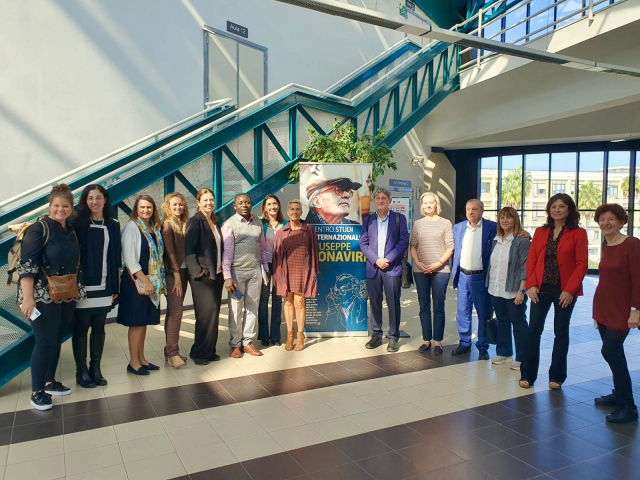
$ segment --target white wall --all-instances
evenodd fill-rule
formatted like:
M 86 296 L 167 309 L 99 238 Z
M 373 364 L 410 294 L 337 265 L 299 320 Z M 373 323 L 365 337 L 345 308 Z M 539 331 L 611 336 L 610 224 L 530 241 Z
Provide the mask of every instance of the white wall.
M 3 72 L 0 78 L 0 153 L 2 160 L 0 180 L 0 201 L 105 154 L 202 109 L 203 99 L 203 23 L 225 31 L 227 19 L 249 28 L 249 41 L 269 48 L 269 91 L 293 82 L 324 89 L 402 38 L 401 34 L 267 0 L 3 0 L 0 4 L 0 62 Z M 355 4 L 398 16 L 397 0 L 349 0 Z

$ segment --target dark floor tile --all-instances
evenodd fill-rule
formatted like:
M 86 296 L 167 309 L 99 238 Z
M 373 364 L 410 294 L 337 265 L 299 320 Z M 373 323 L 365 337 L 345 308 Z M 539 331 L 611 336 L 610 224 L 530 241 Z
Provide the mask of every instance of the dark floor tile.
M 627 446 L 617 450 L 615 452 L 620 455 L 630 459 L 640 464 L 640 442 L 635 442 Z
M 191 398 L 179 398 L 176 400 L 167 402 L 163 402 L 153 403 L 153 407 L 156 412 L 157 416 L 161 416 L 172 415 L 197 410 L 198 408 L 194 402 Z
M 189 476 L 191 480 L 227 480 L 231 479 L 236 480 L 251 480 L 251 477 L 240 463 L 236 463 L 226 466 L 190 474 Z
M 63 404 L 63 415 L 65 418 L 74 416 L 83 415 L 107 411 L 109 410 L 109 406 L 105 397 L 99 399 Z
M 606 422 L 596 424 L 602 427 L 633 439 L 637 441 L 640 437 L 640 428 L 638 422 L 633 422 L 625 424 L 617 424 Z
M 607 452 L 607 450 L 568 434 L 561 434 L 561 435 L 550 437 L 540 441 L 541 444 L 547 446 L 553 450 L 577 461 L 583 461 L 600 455 Z
M 392 354 L 387 355 L 387 356 L 399 361 L 404 362 L 410 360 L 420 359 L 421 357 L 418 351 L 417 350 L 413 352 L 403 352 Z
M 374 478 L 378 480 L 399 480 L 411 478 L 421 473 L 420 469 L 410 461 L 396 452 L 390 452 L 360 461 L 357 464 Z
M 498 403 L 494 403 L 476 407 L 469 410 L 473 412 L 488 418 L 497 423 L 503 423 L 523 417 L 525 414 L 512 409 Z
M 197 396 L 209 394 L 219 392 L 225 392 L 224 388 L 216 381 L 208 381 L 210 382 L 205 382 L 193 384 L 185 385 L 181 388 L 192 398 Z
M 312 473 L 313 480 L 370 480 L 374 477 L 370 475 L 356 463 L 347 464 Z
M 476 459 L 470 462 L 482 471 L 493 477 L 497 480 L 527 480 L 541 475 L 542 472 L 512 456 L 504 452 L 501 452 Z
M 0 446 L 2 446 L 9 445 L 11 441 L 11 438 L 13 427 L 8 427 L 4 428 L 0 428 Z
M 316 375 L 318 376 L 302 378 L 294 381 L 306 390 L 310 390 L 327 387 L 336 385 L 330 380 L 322 375 Z
M 499 402 L 499 404 L 507 407 L 517 411 L 525 415 L 532 415 L 536 413 L 540 413 L 554 409 L 550 406 L 539 402 L 536 402 L 528 398 L 524 397 L 517 397 L 505 401 Z
M 395 375 L 414 372 L 418 371 L 418 369 L 412 366 L 401 362 L 397 362 L 393 364 L 389 364 L 381 365 L 383 369 Z
M 146 391 L 147 397 L 152 404 L 157 403 L 163 403 L 176 400 L 182 398 L 189 399 L 190 397 L 186 390 L 181 386 L 177 387 L 172 387 Z
M 255 386 L 231 391 L 230 394 L 236 402 L 242 402 L 266 398 L 273 395 L 266 390 L 261 386 L 257 385 Z M 274 389 L 277 385 L 283 385 L 281 384 L 272 384 Z
M 214 407 L 237 403 L 235 399 L 228 393 L 226 391 L 222 392 L 217 392 L 206 395 L 197 396 L 192 398 L 193 401 L 199 409 L 211 408 Z
M 621 456 L 616 453 L 612 452 L 583 462 L 588 466 L 599 472 L 599 473 L 608 475 L 619 480 L 637 480 L 640 476 L 640 464 L 626 457 Z
M 370 380 L 371 379 L 380 378 L 393 375 L 393 373 L 382 368 L 375 366 L 371 365 L 367 368 L 361 369 L 357 369 L 353 370 L 354 373 L 360 376 L 364 379 Z
M 346 370 L 346 367 L 340 365 L 334 362 L 324 364 L 312 365 L 311 368 L 318 373 L 321 374 L 337 372 Z
M 548 390 L 538 392 L 525 396 L 525 397 L 537 402 L 550 406 L 554 408 L 561 408 L 578 403 L 579 401 L 564 395 L 553 393 L 555 392 Z
M 592 400 L 598 396 L 590 391 L 584 389 L 577 385 L 570 385 L 562 388 L 559 392 L 563 395 L 578 401 L 581 402 L 594 401 Z
M 564 432 L 546 423 L 539 421 L 532 417 L 523 417 L 523 418 L 504 423 L 502 425 L 534 440 L 540 440 L 563 433 Z
M 110 409 L 110 413 L 113 425 L 115 425 L 157 417 L 156 412 L 151 404 L 142 404 L 137 406 L 114 409 Z
M 240 377 L 230 378 L 218 381 L 219 385 L 223 387 L 225 390 L 230 392 L 234 390 L 251 387 L 254 387 L 258 385 L 258 382 L 249 376 L 242 376 Z
M 334 372 L 325 374 L 323 375 L 335 383 L 335 384 L 340 385 L 364 380 L 364 378 L 352 371 L 348 371 L 344 372 Z
M 507 450 L 508 453 L 539 470 L 546 473 L 575 464 L 576 462 L 568 457 L 553 450 L 553 449 L 538 442 L 527 444 Z
M 305 391 L 305 388 L 298 382 L 304 379 L 296 380 L 288 379 L 286 381 L 273 384 L 268 384 L 261 387 L 271 395 L 275 396 L 288 394 L 300 392 Z M 231 392 L 234 396 L 236 399 L 235 392 Z
M 350 463 L 351 459 L 345 455 L 342 451 L 330 443 L 321 443 L 323 444 L 314 445 L 307 447 L 289 451 L 290 456 L 301 465 L 307 472 L 312 473 L 329 468 Z
M 500 424 L 491 426 L 471 432 L 471 434 L 490 444 L 499 449 L 504 450 L 504 449 L 521 445 L 531 442 L 531 439 Z
M 542 422 L 552 426 L 565 432 L 567 432 L 591 425 L 591 423 L 582 419 L 568 414 L 561 410 L 551 410 L 543 413 L 535 414 L 532 417 Z
M 429 359 L 417 356 L 415 358 L 411 359 L 402 360 L 402 362 L 415 368 L 418 370 L 427 370 L 435 368 L 439 368 L 443 366 Z
M 295 380 L 300 378 L 304 378 L 312 376 L 316 376 L 318 373 L 310 367 L 301 367 L 289 369 L 281 370 L 281 372 L 291 379 Z
M 450 433 L 451 425 L 437 417 L 434 417 L 423 420 L 412 422 L 406 425 L 429 439 L 436 438 L 442 434 Z
M 460 411 L 440 416 L 440 419 L 450 424 L 452 432 L 477 430 L 478 429 L 494 425 L 497 423 L 492 420 L 469 410 Z
M 392 449 L 370 434 L 366 433 L 333 441 L 332 444 L 338 448 L 352 460 L 357 461 L 388 452 L 392 450 Z
M 474 465 L 468 462 L 463 462 L 428 473 L 430 474 L 425 474 L 424 480 L 493 480 L 490 476 L 480 470 Z M 422 480 L 421 476 L 417 476 L 415 480 Z
M 113 424 L 109 410 L 84 415 L 80 415 L 71 417 L 64 417 L 64 434 L 69 434 L 110 426 Z
M 398 360 L 394 359 L 391 355 L 378 355 L 364 358 L 365 361 L 373 365 L 379 366 L 383 367 L 387 365 L 392 365 L 398 363 Z
M 467 358 L 454 357 L 450 355 L 445 354 L 437 356 L 429 357 L 429 360 L 441 366 L 448 366 L 457 365 L 463 363 L 467 363 L 472 360 Z
M 467 461 L 484 456 L 496 453 L 500 450 L 477 437 L 466 434 L 466 432 L 445 434 L 435 437 L 430 440 L 431 444 L 442 446 Z
M 611 480 L 612 477 L 598 472 L 585 464 L 575 464 L 575 465 L 549 473 L 550 477 L 557 480 Z
M 564 412 L 594 424 L 604 422 L 609 410 L 605 410 L 597 407 L 594 404 L 581 403 L 568 406 L 561 409 Z
M 12 444 L 47 438 L 64 434 L 62 418 L 50 421 L 31 424 L 14 427 L 11 439 Z
M 268 384 L 277 383 L 282 382 L 290 378 L 280 371 L 273 371 L 271 372 L 267 372 L 254 375 L 251 375 L 251 378 L 261 385 Z
M 633 442 L 633 440 L 629 438 L 597 425 L 591 425 L 593 426 L 586 427 L 572 431 L 570 434 L 609 451 L 627 446 Z
M 612 388 L 608 385 L 602 383 L 598 381 L 592 381 L 588 382 L 585 382 L 578 384 L 579 388 L 592 392 L 594 394 L 594 398 L 598 396 L 606 395 L 611 393 Z
M 336 362 L 339 365 L 347 369 L 352 370 L 362 369 L 370 367 L 371 363 L 368 362 L 363 359 L 351 359 L 353 360 L 348 360 Z
M 22 410 L 15 412 L 14 426 L 25 425 L 61 419 L 63 416 L 63 407 L 58 408 L 53 408 L 49 410 L 41 411 L 34 409 Z
M 259 458 L 241 463 L 254 480 L 281 480 L 288 479 L 303 475 L 307 473 L 296 461 L 295 462 L 287 452 Z
M 464 462 L 464 459 L 445 448 L 432 444 L 421 444 L 403 449 L 396 450 L 400 455 L 409 460 L 419 468 L 422 472 L 428 472 L 436 470 L 460 463 Z
M 397 450 L 415 445 L 422 444 L 427 442 L 427 438 L 416 431 L 404 425 L 400 425 L 370 432 L 375 437 L 380 440 L 391 448 Z
M 132 407 L 145 404 L 151 404 L 145 392 L 136 392 L 136 393 L 113 396 L 105 398 L 107 402 L 109 409 L 119 409 L 127 407 L 131 408 Z
M 0 429 L 5 428 L 13 427 L 14 424 L 15 412 L 8 412 L 10 413 L 6 413 L 0 414 Z

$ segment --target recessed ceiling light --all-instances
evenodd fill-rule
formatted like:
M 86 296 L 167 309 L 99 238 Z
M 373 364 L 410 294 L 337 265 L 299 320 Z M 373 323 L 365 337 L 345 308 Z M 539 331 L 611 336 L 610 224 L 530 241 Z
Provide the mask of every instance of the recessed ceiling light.
M 615 143 L 624 142 L 628 139 L 617 139 L 613 140 L 610 140 L 611 143 Z

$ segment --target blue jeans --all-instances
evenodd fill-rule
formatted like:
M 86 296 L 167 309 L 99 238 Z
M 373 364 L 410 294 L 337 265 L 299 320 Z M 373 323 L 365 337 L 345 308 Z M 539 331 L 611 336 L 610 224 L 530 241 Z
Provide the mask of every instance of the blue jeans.
M 489 348 L 486 339 L 486 327 L 487 321 L 492 317 L 493 311 L 489 294 L 485 282 L 486 277 L 484 273 L 470 275 L 460 272 L 459 276 L 458 285 L 457 315 L 456 321 L 460 339 L 460 345 L 464 347 L 471 347 L 472 323 L 472 308 L 475 307 L 478 317 L 478 331 L 476 347 L 479 351 L 485 351 Z
M 426 274 L 414 272 L 420 309 L 419 310 L 419 315 L 422 328 L 423 341 L 442 341 L 444 336 L 445 322 L 445 304 L 447 288 L 450 277 L 450 273 L 444 273 Z M 433 297 L 433 304 L 434 308 L 433 319 L 433 330 L 432 328 L 431 297 Z
M 276 288 L 273 282 L 271 276 L 268 285 L 262 284 L 258 312 L 258 340 L 275 342 L 281 340 L 281 330 L 282 297 L 276 296 Z M 271 327 L 269 330 L 269 319 L 268 304 L 270 293 L 272 298 L 271 321 Z M 272 265 L 269 263 L 269 268 L 272 273 Z
M 513 355 L 511 333 L 513 324 L 513 335 L 516 353 L 515 360 L 521 363 L 524 359 L 527 331 L 528 326 L 526 316 L 526 296 L 524 302 L 520 305 L 516 305 L 513 299 L 507 299 L 500 297 L 491 296 L 493 305 L 498 322 L 498 334 L 496 352 L 499 356 L 509 357 Z

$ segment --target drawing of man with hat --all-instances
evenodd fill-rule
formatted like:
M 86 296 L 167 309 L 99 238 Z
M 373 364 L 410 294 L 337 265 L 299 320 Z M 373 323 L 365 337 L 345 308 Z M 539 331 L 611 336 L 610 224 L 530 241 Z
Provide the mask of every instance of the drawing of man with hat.
M 305 221 L 310 224 L 358 224 L 358 222 L 345 218 L 350 214 L 351 208 L 351 200 L 355 192 L 363 185 L 346 177 L 330 178 L 323 177 L 318 169 L 310 172 L 309 178 L 306 183 L 306 196 L 308 200 L 309 211 Z

